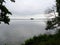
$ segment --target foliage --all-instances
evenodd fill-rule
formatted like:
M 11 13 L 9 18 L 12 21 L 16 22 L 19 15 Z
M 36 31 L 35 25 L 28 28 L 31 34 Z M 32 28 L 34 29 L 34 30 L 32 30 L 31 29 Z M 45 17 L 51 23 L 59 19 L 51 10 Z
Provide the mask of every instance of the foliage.
M 60 45 L 60 30 L 59 28 L 57 33 L 52 35 L 53 34 L 47 35 L 47 34 L 36 36 L 34 36 L 34 37 L 27 40 L 25 42 L 23 45 Z
M 9 16 L 7 16 L 7 14 L 11 14 L 12 16 L 12 13 L 5 7 L 6 6 L 2 4 L 5 3 L 5 0 L 0 0 L 0 22 L 5 22 L 3 23 L 9 24 L 10 20 Z M 11 0 L 9 1 L 15 2 L 15 0 Z
M 56 11 L 58 12 L 58 16 L 55 16 L 57 17 L 50 19 L 52 20 L 47 21 L 47 25 L 46 30 L 51 29 L 52 29 L 56 28 L 60 26 L 60 0 L 56 0 Z

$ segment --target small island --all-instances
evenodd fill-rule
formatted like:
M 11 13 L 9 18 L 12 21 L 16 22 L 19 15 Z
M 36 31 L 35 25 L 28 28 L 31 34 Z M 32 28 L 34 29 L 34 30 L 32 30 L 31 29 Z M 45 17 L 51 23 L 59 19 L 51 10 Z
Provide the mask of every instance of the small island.
M 34 18 L 30 18 L 30 20 L 34 20 Z

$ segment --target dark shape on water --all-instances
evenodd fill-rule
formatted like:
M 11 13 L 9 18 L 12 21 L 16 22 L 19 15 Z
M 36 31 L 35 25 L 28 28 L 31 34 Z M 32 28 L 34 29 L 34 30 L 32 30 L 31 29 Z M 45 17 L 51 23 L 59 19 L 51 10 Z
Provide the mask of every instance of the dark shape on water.
M 30 18 L 30 20 L 34 20 L 34 18 Z

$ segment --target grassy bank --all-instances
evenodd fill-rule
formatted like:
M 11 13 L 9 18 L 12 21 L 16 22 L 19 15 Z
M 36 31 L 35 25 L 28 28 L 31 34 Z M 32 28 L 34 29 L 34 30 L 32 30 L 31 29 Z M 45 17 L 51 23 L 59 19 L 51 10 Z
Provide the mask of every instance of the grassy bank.
M 59 31 L 55 34 L 51 35 L 52 34 L 48 35 L 44 34 L 45 35 L 34 36 L 34 37 L 27 40 L 26 40 L 24 44 L 21 45 L 60 45 L 60 30 L 57 30 Z

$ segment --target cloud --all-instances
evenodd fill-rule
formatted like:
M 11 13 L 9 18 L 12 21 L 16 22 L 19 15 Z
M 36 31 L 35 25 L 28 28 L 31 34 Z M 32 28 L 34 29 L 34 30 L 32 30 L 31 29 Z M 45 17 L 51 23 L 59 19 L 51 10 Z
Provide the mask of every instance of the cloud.
M 33 15 L 43 13 L 46 8 L 49 7 L 50 7 L 55 4 L 54 1 L 56 0 L 16 0 L 16 2 L 14 3 L 12 3 L 8 1 L 6 4 L 6 5 L 13 14 L 18 15 Z

